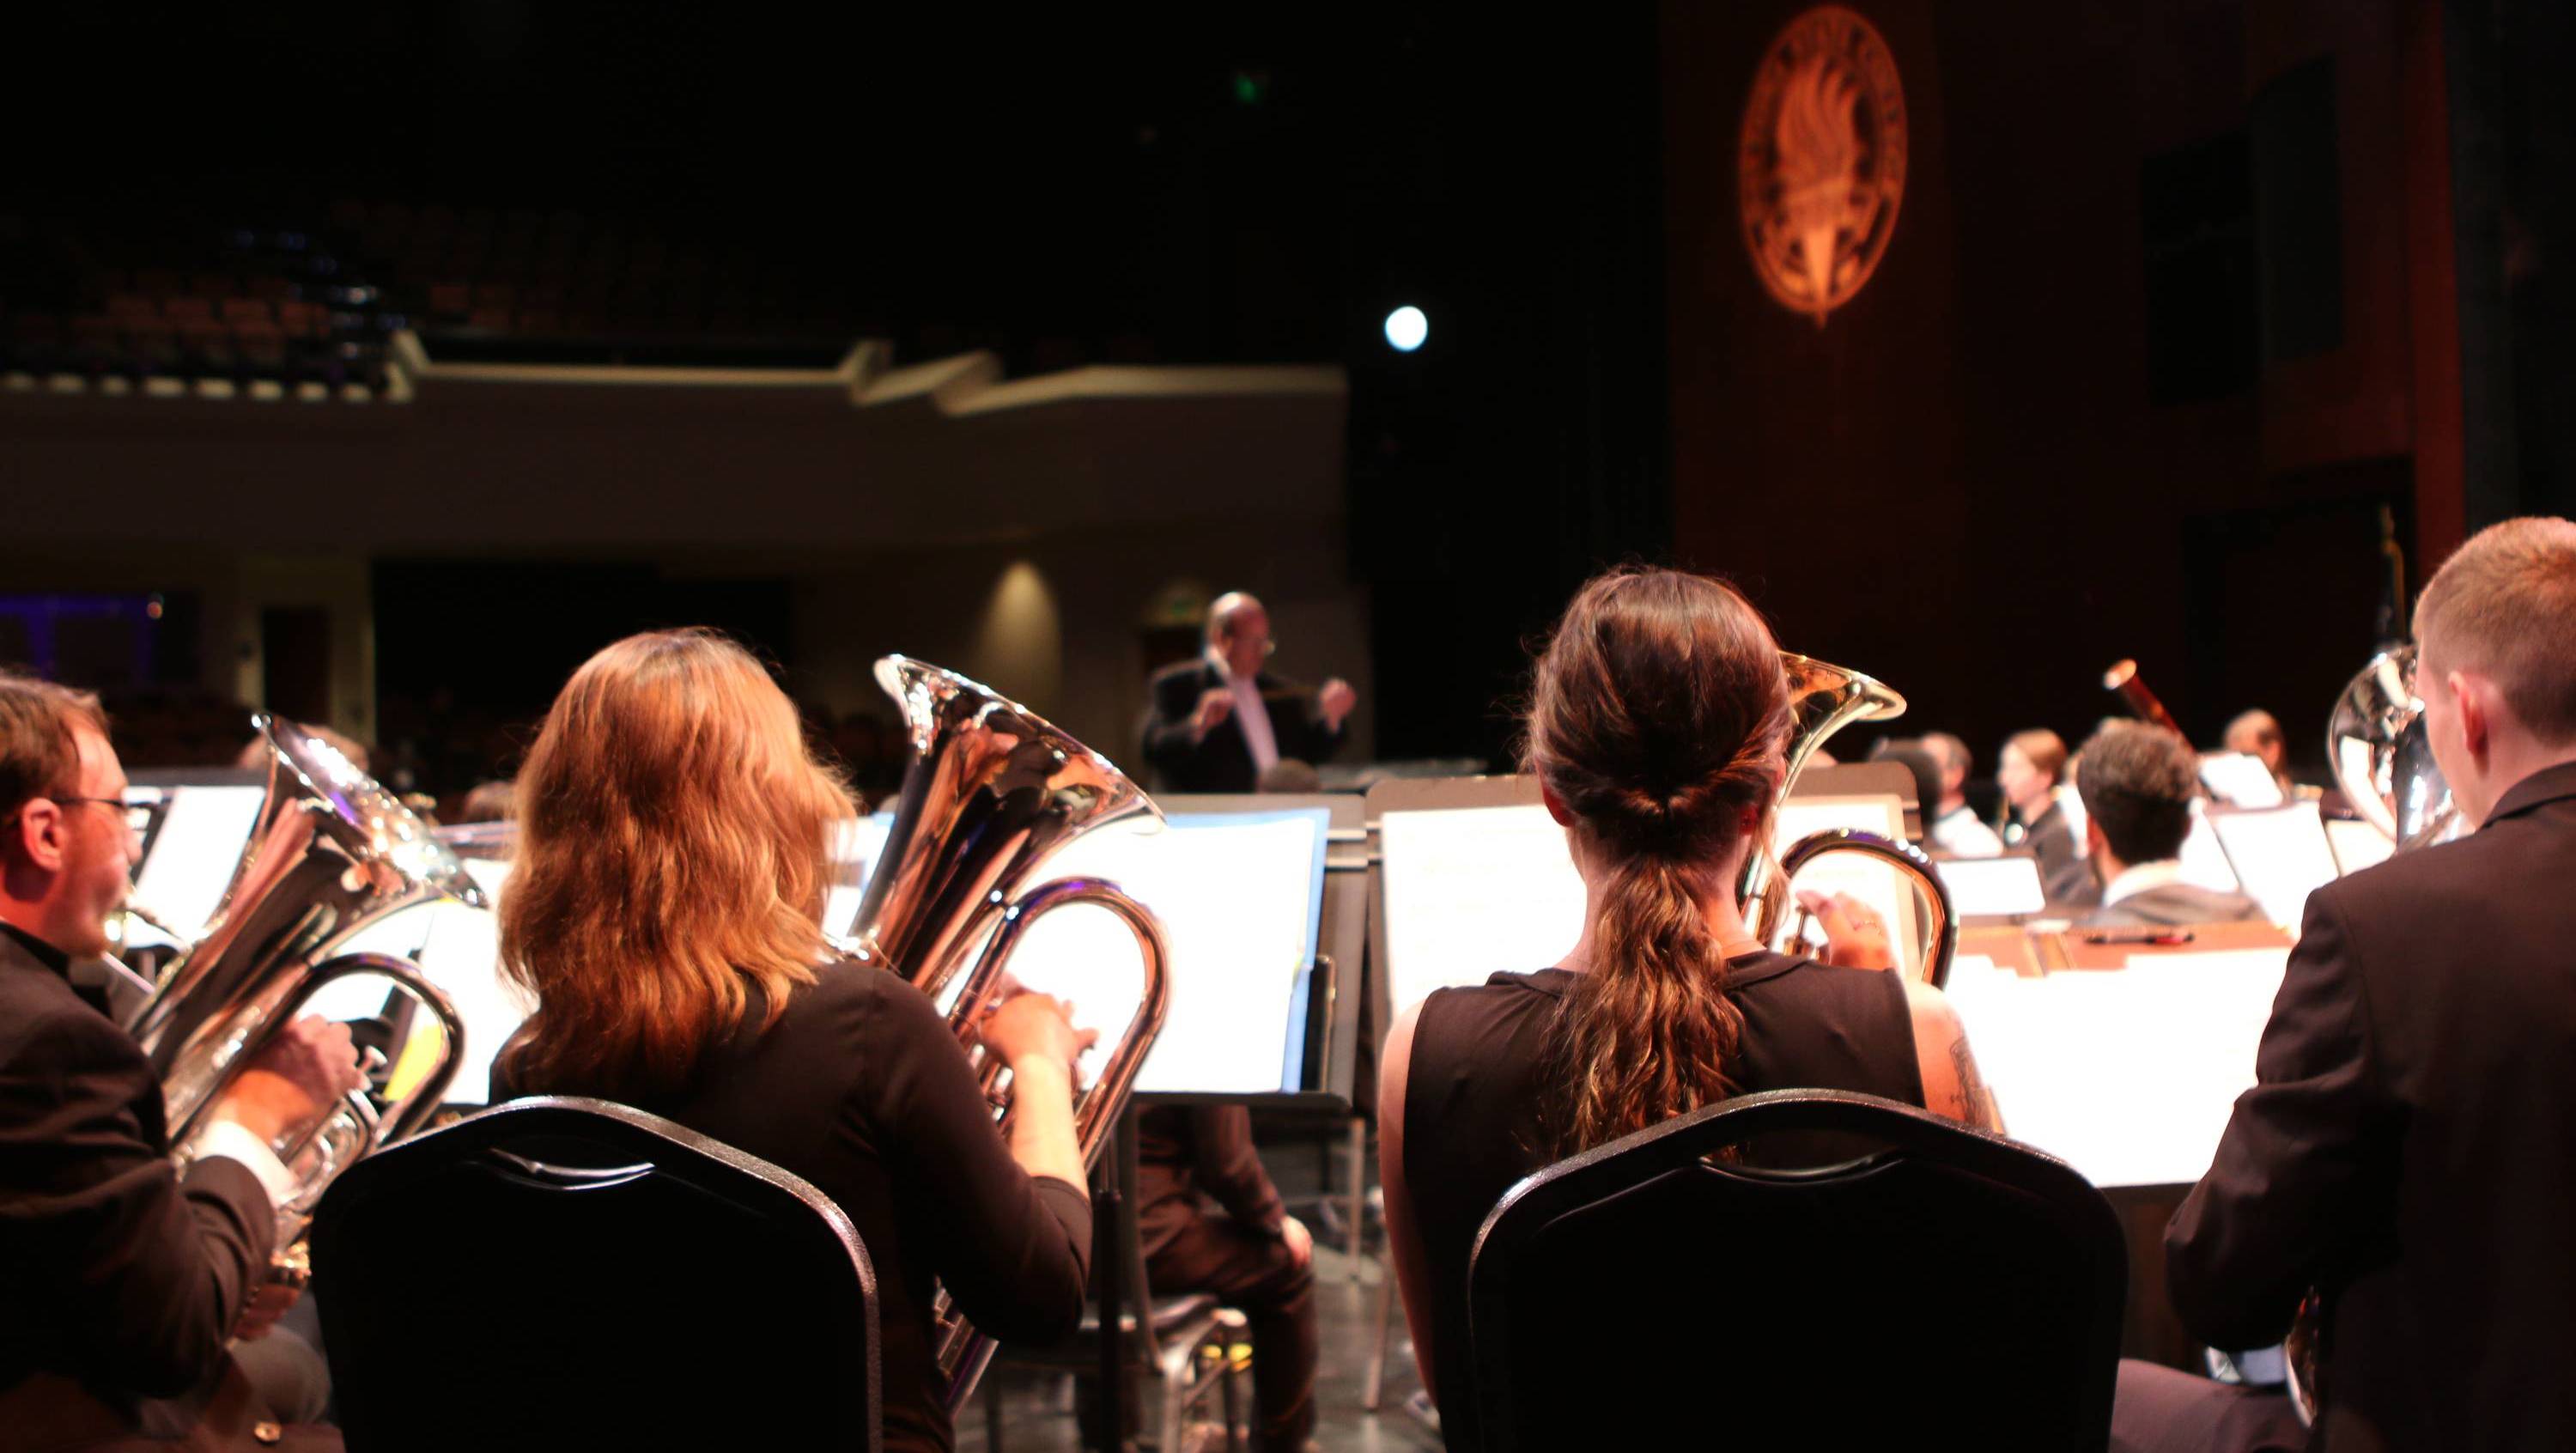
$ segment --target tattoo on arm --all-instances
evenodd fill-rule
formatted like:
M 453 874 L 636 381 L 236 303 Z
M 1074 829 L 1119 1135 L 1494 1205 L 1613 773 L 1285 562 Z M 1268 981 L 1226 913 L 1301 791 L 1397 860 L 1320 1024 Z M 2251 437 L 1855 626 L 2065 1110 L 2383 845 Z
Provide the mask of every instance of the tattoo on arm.
M 1998 1133 L 2004 1131 L 2003 1122 L 1990 1090 L 1983 1080 L 1967 1039 L 1963 1036 L 1951 1040 L 1949 1050 L 1961 1098 L 1961 1119 L 1970 1126 Z

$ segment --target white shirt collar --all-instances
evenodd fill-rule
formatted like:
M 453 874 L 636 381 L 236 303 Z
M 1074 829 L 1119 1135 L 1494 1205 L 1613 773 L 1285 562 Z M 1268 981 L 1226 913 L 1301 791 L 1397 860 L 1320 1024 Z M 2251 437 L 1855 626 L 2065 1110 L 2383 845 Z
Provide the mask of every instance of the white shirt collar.
M 1221 683 L 1230 686 L 1234 683 L 1235 677 L 1224 655 L 1212 645 L 1203 650 L 1203 659 L 1218 675 Z
M 2137 864 L 2126 868 L 2105 887 L 2101 904 L 2107 907 L 2141 893 L 2184 882 L 2182 865 L 2179 860 L 2170 859 Z

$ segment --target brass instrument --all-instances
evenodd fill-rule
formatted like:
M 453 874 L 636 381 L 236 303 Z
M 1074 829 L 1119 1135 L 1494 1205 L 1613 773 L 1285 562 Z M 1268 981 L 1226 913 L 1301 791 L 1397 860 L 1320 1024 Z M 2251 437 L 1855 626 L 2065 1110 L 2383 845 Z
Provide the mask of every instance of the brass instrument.
M 2122 659 L 2105 671 L 2103 689 L 2118 693 L 2133 715 L 2188 739 L 2182 727 L 2160 700 L 2139 678 L 2137 662 L 2132 659 Z
M 258 714 L 252 720 L 272 751 L 267 797 L 218 910 L 202 936 L 178 955 L 128 1026 L 162 1079 L 171 1144 L 183 1148 L 252 1057 L 323 987 L 354 974 L 388 979 L 434 1017 L 445 1038 L 440 1062 L 381 1107 L 365 1088 L 352 1092 L 280 1153 L 299 1185 L 278 1209 L 278 1277 L 300 1280 L 300 1241 L 313 1206 L 332 1177 L 358 1156 L 421 1127 L 436 1110 L 463 1048 L 463 1022 L 445 995 L 408 963 L 379 954 L 334 952 L 368 926 L 399 910 L 442 896 L 485 907 L 482 893 L 423 822 L 333 748 L 291 723 Z
M 2344 689 L 2330 715 L 2326 745 L 2329 764 L 2354 811 L 2390 838 L 2399 852 L 2452 839 L 2468 829 L 2433 756 L 2422 722 L 2423 704 L 2415 693 L 2416 647 L 2401 644 L 2375 657 Z
M 1748 853 L 1736 888 L 1749 930 L 1764 944 L 1784 952 L 1804 935 L 1804 917 L 1784 936 L 1782 930 L 1792 898 L 1790 880 L 1801 867 L 1830 852 L 1858 852 L 1885 862 L 1913 881 L 1928 905 L 1922 975 L 1935 985 L 1945 982 L 1956 943 L 1956 926 L 1947 891 L 1925 855 L 1910 845 L 1846 829 L 1831 829 L 1808 835 L 1775 858 L 1769 849 L 1770 829 L 1766 821 L 1760 842 Z M 1890 720 L 1906 711 L 1905 698 L 1871 677 L 1795 653 L 1781 652 L 1794 724 L 1787 749 L 1783 797 L 1821 742 L 1852 722 Z M 1928 819 L 1937 805 L 1920 804 Z
M 1168 1001 L 1166 940 L 1152 912 L 1107 881 L 1069 877 L 1023 891 L 1019 888 L 1052 853 L 1090 829 L 1138 815 L 1161 816 L 1147 795 L 1106 759 L 1025 708 L 962 676 L 899 655 L 878 661 L 876 678 L 901 709 L 912 748 L 888 835 L 853 926 L 852 958 L 898 972 L 936 1002 L 989 931 L 991 939 L 955 991 L 949 1020 L 1006 1123 L 1009 1110 L 998 1083 L 1006 1070 L 975 1045 L 975 1023 L 992 998 L 1018 939 L 1040 916 L 1066 906 L 1086 903 L 1113 912 L 1134 933 L 1143 963 L 1143 991 L 1138 1008 L 1092 1084 L 1077 1098 L 1075 1131 L 1087 1166 L 1095 1162 L 1116 1126 L 1143 1058 L 1161 1028 Z M 951 1410 L 964 1404 L 993 1353 L 993 1343 L 964 1320 L 943 1288 L 933 1302 L 935 1352 Z

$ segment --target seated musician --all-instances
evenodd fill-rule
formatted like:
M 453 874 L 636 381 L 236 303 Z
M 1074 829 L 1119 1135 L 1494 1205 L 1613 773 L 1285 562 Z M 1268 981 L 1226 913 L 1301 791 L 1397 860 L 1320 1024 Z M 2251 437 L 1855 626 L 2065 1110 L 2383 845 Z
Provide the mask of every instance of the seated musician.
M 1604 574 L 1578 592 L 1537 665 L 1525 755 L 1587 887 L 1586 919 L 1575 947 L 1556 967 L 1498 972 L 1481 987 L 1440 990 L 1398 1016 L 1381 1059 L 1380 1139 L 1390 1240 L 1421 1370 L 1452 1448 L 1481 1447 L 1467 1348 L 1467 1267 L 1476 1230 L 1512 1183 L 1555 1160 L 1731 1095 L 1799 1086 L 1870 1092 L 1989 1127 L 1996 1121 L 1957 1017 L 1939 992 L 1878 968 L 1838 967 L 1769 952 L 1747 931 L 1731 885 L 1782 787 L 1791 710 L 1778 650 L 1758 613 L 1728 585 L 1696 575 L 1645 569 Z M 1836 941 L 1831 957 L 1849 965 L 1890 963 L 1885 933 L 1856 902 L 1805 896 Z
M 2280 724 L 2268 711 L 2253 709 L 2240 714 L 2229 722 L 2223 734 L 2222 745 L 2227 752 L 2250 755 L 2258 759 L 2273 778 L 2285 800 L 2295 799 L 2300 792 L 2286 769 L 2286 744 Z
M 2568 1230 L 2576 1196 L 2576 984 L 2568 951 L 2576 933 L 2576 613 L 2576 522 L 2520 518 L 2474 536 L 2424 588 L 2414 619 L 2426 737 L 2459 808 L 2478 830 L 2452 843 L 2407 852 L 2313 892 L 2257 1057 L 2258 1084 L 2239 1098 L 2210 1168 L 2166 1228 L 2166 1281 L 2185 1328 L 2214 1346 L 2257 1346 L 2280 1339 L 2309 1291 L 2323 1298 L 2320 1443 L 2335 1449 L 2562 1450 L 2576 1446 L 2576 1241 Z M 2135 1447 L 2250 1447 L 2248 1395 L 2163 1370 L 2124 1366 L 2117 1430 Z
M 2102 885 L 2101 905 L 2080 920 L 2087 927 L 2147 927 L 2264 920 L 2262 906 L 2242 893 L 2204 888 L 2183 881 L 2179 855 L 2192 824 L 2191 806 L 2198 791 L 2199 760 L 2188 744 L 2169 730 L 2141 721 L 2117 720 L 2105 723 L 2081 748 L 2076 785 L 2087 815 L 2088 856 Z
M 1965 742 L 1952 733 L 1934 732 L 1920 739 L 1920 747 L 1932 757 L 1939 773 L 1938 810 L 1926 809 L 1927 832 L 1938 850 L 1960 857 L 1986 857 L 1998 855 L 2005 849 L 2002 839 L 1980 818 L 1966 796 L 1966 784 L 1974 763 Z
M 1999 756 L 1998 780 L 2015 818 L 2010 837 L 2012 845 L 2030 847 L 2038 863 L 2048 903 L 2057 905 L 2092 906 L 2100 896 L 2084 846 L 2077 839 L 2063 804 L 2068 751 L 2061 737 L 2045 728 L 2021 731 L 2008 738 Z
M 327 1399 L 328 1377 L 311 1347 L 270 1329 L 291 1298 L 267 1286 L 278 1199 L 294 1186 L 274 1150 L 360 1081 L 348 1029 L 309 1019 L 285 1027 L 213 1108 L 184 1171 L 172 1162 L 160 1083 L 140 1047 L 111 1014 L 98 970 L 137 848 L 122 802 L 126 781 L 94 696 L 0 672 L 0 1447 L 74 1448 L 149 1438 L 188 1438 L 193 1446 L 252 1446 L 257 1423 L 316 1419 Z
M 954 1440 L 930 1336 L 934 1277 L 982 1331 L 1008 1341 L 1051 1342 L 1072 1335 L 1084 1310 L 1091 1212 L 1072 1119 L 1073 1062 L 1085 1043 L 1055 999 L 1018 994 L 982 1019 L 982 1043 L 1011 1066 L 1017 1106 L 1007 1144 L 943 1015 L 903 978 L 833 956 L 821 933 L 828 833 L 853 810 L 840 782 L 810 756 L 794 708 L 754 657 L 713 632 L 641 634 L 606 647 L 577 670 L 559 695 L 519 776 L 517 862 L 499 913 L 504 970 L 534 994 L 538 1008 L 496 1066 L 497 1094 L 583 1094 L 632 1104 L 781 1166 L 827 1192 L 851 1218 L 875 1265 L 880 1301 L 884 1443 L 888 1450 L 948 1449 Z

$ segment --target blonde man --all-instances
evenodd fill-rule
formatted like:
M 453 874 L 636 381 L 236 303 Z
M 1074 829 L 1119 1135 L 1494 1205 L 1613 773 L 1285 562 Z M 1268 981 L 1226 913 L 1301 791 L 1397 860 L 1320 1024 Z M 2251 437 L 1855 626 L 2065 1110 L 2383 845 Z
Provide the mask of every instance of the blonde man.
M 2166 1230 L 2167 1283 L 2187 1329 L 2213 1346 L 2249 1348 L 2279 1340 L 2310 1290 L 2322 1295 L 2325 1404 L 2317 1434 L 2331 1448 L 2534 1450 L 2576 1448 L 2576 1262 L 2568 1226 L 2576 1185 L 2576 825 L 2576 522 L 2533 517 L 2491 526 L 2464 545 L 2425 589 L 2414 619 L 2427 738 L 2460 807 L 2478 830 L 2460 841 L 2400 855 L 2314 892 L 2257 1057 L 2258 1085 L 2239 1099 L 2210 1169 Z M 2170 1430 L 2231 1397 L 2125 1369 L 2121 1421 L 2155 1410 Z M 2197 1446 L 2244 1446 L 2226 1436 Z

